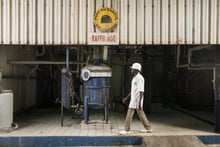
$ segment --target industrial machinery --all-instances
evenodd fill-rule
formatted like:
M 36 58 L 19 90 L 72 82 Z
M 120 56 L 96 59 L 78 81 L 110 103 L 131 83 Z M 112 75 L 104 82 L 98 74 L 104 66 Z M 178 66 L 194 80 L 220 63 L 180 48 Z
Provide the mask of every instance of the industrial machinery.
M 103 108 L 104 108 L 104 117 L 105 123 L 108 123 L 108 116 L 109 112 L 108 108 L 110 93 L 110 78 L 112 74 L 111 72 L 111 68 L 104 64 L 89 64 L 81 69 L 81 76 L 84 82 L 83 81 L 84 91 L 84 123 L 87 124 L 89 119 L 89 107 L 96 109 Z
M 74 89 L 74 79 L 73 75 L 70 70 L 69 63 L 70 65 L 69 58 L 69 50 L 67 47 L 66 52 L 66 68 L 63 68 L 61 72 L 61 126 L 63 126 L 63 108 L 65 108 L 71 110 L 76 114 L 78 118 L 81 118 L 81 114 L 83 114 L 83 105 L 81 105 L 81 99 L 78 99 L 77 101 Z
M 67 109 L 71 109 L 76 114 L 82 114 L 84 119 L 84 123 L 88 125 L 89 115 L 89 108 L 98 109 L 104 109 L 104 120 L 107 125 L 108 121 L 109 109 L 110 89 L 110 77 L 112 76 L 112 72 L 110 67 L 102 63 L 102 60 L 97 56 L 94 58 L 92 64 L 86 64 L 81 70 L 81 78 L 83 81 L 83 93 L 82 100 L 80 97 L 80 103 L 79 100 L 75 97 L 74 86 L 73 88 L 74 82 L 74 78 L 69 67 L 69 50 L 67 47 L 66 54 L 66 68 L 62 68 L 61 83 L 61 97 L 62 95 L 61 104 L 61 126 L 63 126 L 63 107 Z

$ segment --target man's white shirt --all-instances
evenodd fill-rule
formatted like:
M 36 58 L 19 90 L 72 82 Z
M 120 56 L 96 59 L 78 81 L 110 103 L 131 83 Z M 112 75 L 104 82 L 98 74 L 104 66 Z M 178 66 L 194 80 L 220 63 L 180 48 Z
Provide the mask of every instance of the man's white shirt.
M 129 107 L 130 108 L 138 109 L 139 108 L 140 92 L 144 92 L 144 87 L 145 81 L 143 77 L 139 72 L 137 75 L 132 78 L 131 87 L 131 98 L 130 102 Z M 143 109 L 143 105 L 144 95 L 141 102 L 141 106 Z

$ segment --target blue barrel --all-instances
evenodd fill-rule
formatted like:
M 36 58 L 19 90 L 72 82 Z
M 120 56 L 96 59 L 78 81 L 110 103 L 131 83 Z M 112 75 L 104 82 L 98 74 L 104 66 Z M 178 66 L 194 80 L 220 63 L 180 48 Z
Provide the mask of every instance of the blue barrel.
M 84 98 L 88 98 L 88 106 L 92 107 L 93 108 L 103 108 L 105 104 L 105 100 L 109 98 L 110 96 L 110 78 L 108 77 L 93 77 L 88 80 L 89 81 L 84 81 Z

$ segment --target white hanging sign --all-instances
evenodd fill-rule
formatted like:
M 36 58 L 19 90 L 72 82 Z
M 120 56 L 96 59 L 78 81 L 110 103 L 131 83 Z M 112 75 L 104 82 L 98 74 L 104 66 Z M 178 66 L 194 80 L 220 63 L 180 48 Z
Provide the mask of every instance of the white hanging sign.
M 99 32 L 101 33 L 89 33 L 88 36 L 88 44 L 91 45 L 118 45 L 119 43 L 119 37 L 118 33 L 103 33 Z

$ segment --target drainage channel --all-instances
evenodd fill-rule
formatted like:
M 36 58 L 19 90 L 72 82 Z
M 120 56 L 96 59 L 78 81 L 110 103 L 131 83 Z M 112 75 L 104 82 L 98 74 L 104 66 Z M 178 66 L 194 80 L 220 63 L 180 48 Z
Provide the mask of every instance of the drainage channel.
M 69 146 L 67 147 L 74 146 L 122 146 L 137 146 L 142 144 L 142 139 L 141 137 L 123 136 L 109 136 L 102 137 L 104 136 L 96 137 L 84 137 L 64 136 L 32 136 L 30 137 L 1 137 L 0 140 L 0 147 L 27 147 L 31 146 L 40 147 L 49 147 L 64 146 L 62 147 Z

